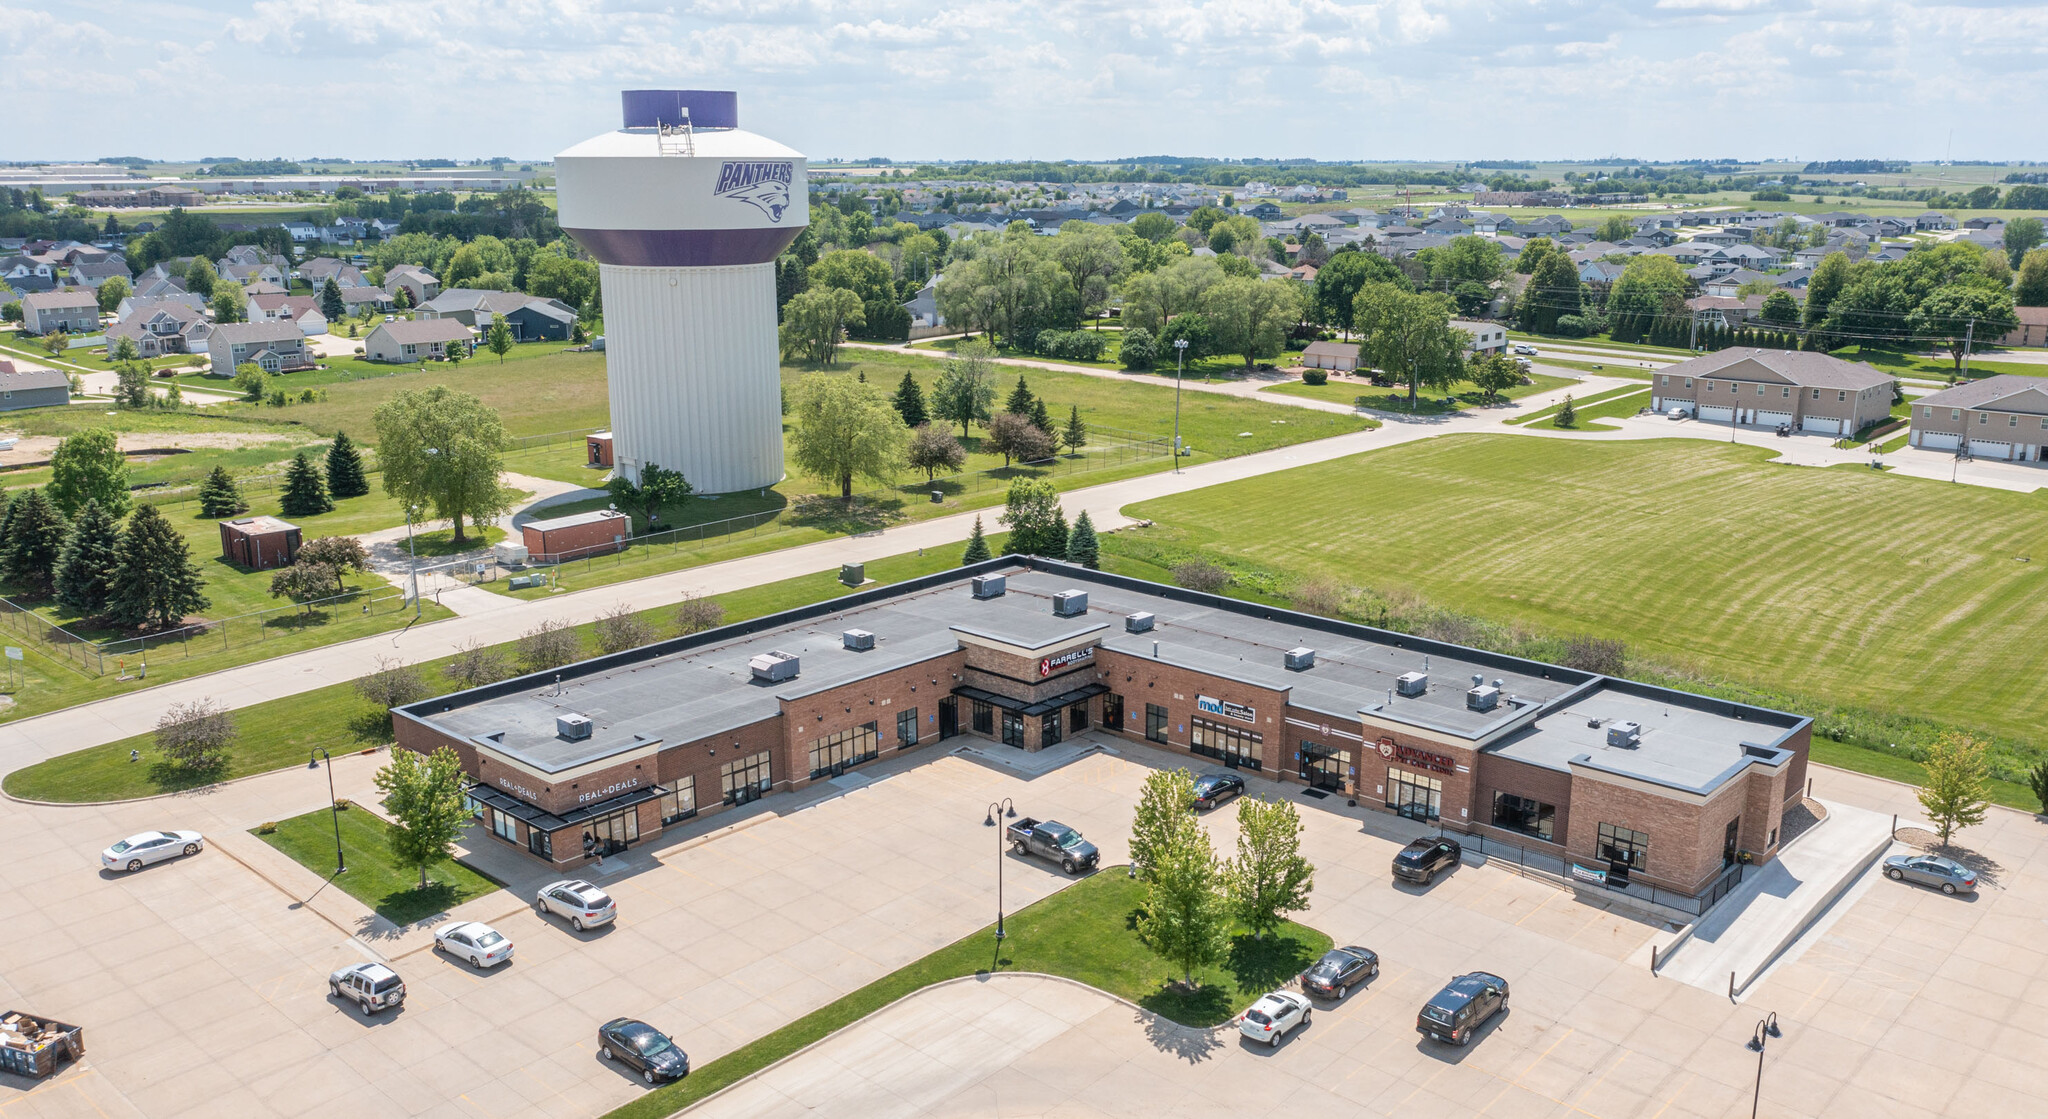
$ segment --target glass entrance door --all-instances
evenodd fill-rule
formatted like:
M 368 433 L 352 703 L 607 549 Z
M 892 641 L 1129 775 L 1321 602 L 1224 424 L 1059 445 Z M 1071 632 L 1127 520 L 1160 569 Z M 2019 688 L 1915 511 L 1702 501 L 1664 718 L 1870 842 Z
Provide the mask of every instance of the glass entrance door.
M 586 855 L 610 855 L 626 850 L 638 837 L 638 813 L 636 808 L 624 808 L 587 821 L 583 827 L 583 845 Z
M 1058 709 L 1043 714 L 1041 721 L 1041 747 L 1048 747 L 1058 744 L 1063 739 L 1061 713 Z
M 1313 788 L 1341 792 L 1345 790 L 1349 775 L 1351 756 L 1349 751 L 1303 740 L 1301 744 L 1299 776 Z
M 958 733 L 958 702 L 956 698 L 948 697 L 939 701 L 938 714 L 938 733 L 942 740 L 953 736 Z
M 1439 819 L 1441 808 L 1442 781 L 1390 766 L 1387 772 L 1387 806 L 1403 816 L 1423 820 Z

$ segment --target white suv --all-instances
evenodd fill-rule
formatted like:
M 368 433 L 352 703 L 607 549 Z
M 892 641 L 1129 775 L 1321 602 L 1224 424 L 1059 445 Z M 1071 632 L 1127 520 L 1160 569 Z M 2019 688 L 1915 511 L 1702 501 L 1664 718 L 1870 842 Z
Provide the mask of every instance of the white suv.
M 573 928 L 578 931 L 615 921 L 617 914 L 616 903 L 597 886 L 585 880 L 562 880 L 543 887 L 535 898 L 536 911 L 543 915 L 552 914 L 566 917 Z
M 387 966 L 379 963 L 363 963 L 341 969 L 331 974 L 329 982 L 331 996 L 355 1001 L 366 1015 L 374 1015 L 382 1010 L 396 1007 L 403 1003 L 406 993 L 404 982 Z

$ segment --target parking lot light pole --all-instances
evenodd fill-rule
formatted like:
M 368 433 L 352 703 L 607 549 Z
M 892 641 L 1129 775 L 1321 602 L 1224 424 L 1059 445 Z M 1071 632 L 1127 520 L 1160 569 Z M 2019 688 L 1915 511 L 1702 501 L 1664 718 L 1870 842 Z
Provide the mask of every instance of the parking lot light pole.
M 1179 473 L 1179 458 L 1181 454 L 1181 435 L 1180 431 L 1181 403 L 1181 384 L 1184 373 L 1184 363 L 1185 351 L 1188 346 L 1188 339 L 1184 337 L 1175 340 L 1173 344 L 1177 351 L 1174 435 L 1172 451 L 1173 455 L 1173 473 Z
M 421 616 L 422 606 L 420 602 L 420 593 L 417 569 L 417 558 L 413 535 L 413 521 L 416 507 L 409 503 L 405 506 L 409 559 L 409 578 L 417 619 Z
M 1769 1040 L 1782 1037 L 1775 1012 L 1771 1012 L 1757 1026 L 1754 1033 L 1747 1046 L 1758 1054 L 1759 1061 L 1755 1093 L 1753 1100 L 1752 1119 L 1757 1119 L 1760 1097 L 1764 1056 Z
M 335 836 L 337 860 L 336 875 L 344 873 L 346 869 L 338 822 L 338 800 L 336 799 L 332 773 L 332 757 L 325 747 L 314 747 L 309 758 L 309 769 L 319 769 L 319 758 L 312 755 L 325 756 L 327 761 L 327 771 L 330 788 L 330 804 Z
M 1006 845 L 1005 829 L 1001 828 L 1000 819 L 1005 818 L 1015 819 L 1016 813 L 1012 802 L 1008 797 L 989 805 L 983 826 L 997 827 L 998 915 L 995 938 L 999 942 L 1005 938 L 1003 892 L 1004 849 Z

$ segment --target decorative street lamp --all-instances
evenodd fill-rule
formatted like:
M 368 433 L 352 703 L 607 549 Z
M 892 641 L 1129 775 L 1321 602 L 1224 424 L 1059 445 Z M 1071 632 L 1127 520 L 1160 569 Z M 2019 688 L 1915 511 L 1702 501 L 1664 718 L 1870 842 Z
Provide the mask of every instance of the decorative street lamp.
M 1759 1062 L 1755 1093 L 1753 1100 L 1752 1119 L 1756 1119 L 1760 1103 L 1761 1081 L 1763 1070 L 1764 1056 L 1769 1040 L 1782 1037 L 1775 1012 L 1771 1012 L 1758 1024 L 1752 1037 L 1746 1046 L 1758 1054 Z
M 1181 384 L 1184 373 L 1184 363 L 1185 351 L 1188 346 L 1188 339 L 1184 337 L 1175 340 L 1173 344 L 1177 351 L 1176 368 L 1176 386 L 1174 432 L 1172 452 L 1173 456 L 1173 473 L 1179 473 L 1179 458 L 1181 454 Z
M 335 794 L 332 772 L 332 757 L 325 747 L 313 747 L 310 755 L 308 768 L 317 770 L 319 766 L 319 758 L 312 755 L 324 756 L 327 761 L 327 769 L 330 788 L 330 804 L 335 836 L 337 861 L 336 876 L 346 871 L 338 821 L 338 803 Z
M 1003 894 L 1003 869 L 1005 860 L 1003 856 L 1006 840 L 1004 830 L 997 831 L 998 907 L 998 917 L 995 938 L 999 942 L 1005 938 Z M 989 804 L 984 823 L 985 827 L 999 827 L 999 817 L 1013 819 L 1017 816 L 1012 801 L 1008 798 Z

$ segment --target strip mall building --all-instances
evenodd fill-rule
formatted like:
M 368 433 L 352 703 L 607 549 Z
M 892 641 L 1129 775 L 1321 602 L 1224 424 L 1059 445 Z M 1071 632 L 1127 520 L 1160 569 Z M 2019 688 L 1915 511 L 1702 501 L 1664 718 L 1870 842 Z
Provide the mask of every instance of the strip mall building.
M 1782 814 L 1803 790 L 1811 725 L 1807 718 L 1039 560 L 1010 557 L 406 706 L 395 711 L 398 745 L 423 752 L 450 745 L 473 780 L 471 798 L 492 834 L 564 869 L 651 838 L 668 826 L 838 775 L 875 759 L 966 735 L 1035 751 L 1091 729 L 1152 743 L 1201 767 L 1247 768 L 1394 812 L 1558 856 L 1590 871 L 1690 894 L 1706 889 L 1742 856 L 1764 862 L 1777 853 Z

